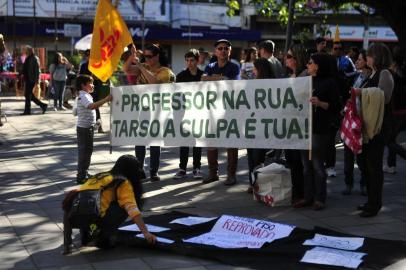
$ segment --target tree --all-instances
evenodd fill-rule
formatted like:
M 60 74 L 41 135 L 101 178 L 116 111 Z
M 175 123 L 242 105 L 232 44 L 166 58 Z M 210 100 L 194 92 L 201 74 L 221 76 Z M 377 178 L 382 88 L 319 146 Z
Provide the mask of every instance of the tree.
M 300 13 L 314 13 L 323 9 L 331 9 L 336 10 L 345 9 L 349 7 L 353 7 L 361 13 L 365 12 L 361 5 L 365 5 L 375 10 L 376 14 L 381 16 L 393 30 L 396 34 L 403 52 L 406 52 L 406 0 L 339 0 L 325 0 L 321 1 L 315 0 L 297 0 L 295 3 L 295 10 Z M 258 9 L 258 14 L 265 16 L 277 16 L 279 21 L 283 23 L 287 23 L 288 7 L 288 1 L 286 0 L 281 1 L 273 0 L 249 0 L 250 4 L 255 5 Z M 238 0 L 230 0 L 228 3 L 229 9 L 228 14 L 233 15 L 235 11 L 239 9 Z M 278 12 L 274 13 L 276 9 Z

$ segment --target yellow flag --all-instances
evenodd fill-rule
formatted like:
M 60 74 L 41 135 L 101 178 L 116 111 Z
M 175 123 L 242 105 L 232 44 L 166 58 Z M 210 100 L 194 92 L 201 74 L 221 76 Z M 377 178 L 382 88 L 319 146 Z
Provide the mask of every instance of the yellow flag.
M 94 22 L 91 48 L 89 62 L 89 70 L 104 83 L 110 77 L 117 68 L 121 56 L 125 47 L 133 42 L 132 37 L 125 23 L 116 9 L 112 4 L 110 0 L 100 0 L 98 4 Z
M 340 42 L 340 34 L 338 25 L 336 25 L 335 34 L 333 42 Z

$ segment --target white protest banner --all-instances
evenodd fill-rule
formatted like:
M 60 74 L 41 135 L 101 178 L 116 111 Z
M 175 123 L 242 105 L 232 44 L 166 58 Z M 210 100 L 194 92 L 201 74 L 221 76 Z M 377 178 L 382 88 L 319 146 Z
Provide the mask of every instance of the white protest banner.
M 311 134 L 311 124 L 309 116 L 309 99 L 311 95 L 312 84 L 311 77 L 299 77 L 301 78 L 228 81 L 200 82 L 113 87 L 112 91 L 113 99 L 111 113 L 111 141 L 113 146 L 127 145 L 186 146 L 292 149 L 309 149 Z
M 289 236 L 293 230 L 295 226 L 270 222 L 271 221 L 260 220 L 244 217 L 226 215 L 222 215 L 210 232 L 188 239 L 183 240 L 184 242 L 210 245 L 214 245 L 223 248 L 261 248 L 264 243 L 271 242 L 275 240 Z
M 148 224 L 145 224 L 149 232 L 153 232 L 158 233 L 156 232 L 161 232 L 169 230 L 169 228 L 162 227 Z M 133 224 L 129 224 L 131 225 L 124 226 L 119 228 L 119 230 L 128 231 L 132 231 L 137 232 L 141 231 L 138 226 L 139 225 Z

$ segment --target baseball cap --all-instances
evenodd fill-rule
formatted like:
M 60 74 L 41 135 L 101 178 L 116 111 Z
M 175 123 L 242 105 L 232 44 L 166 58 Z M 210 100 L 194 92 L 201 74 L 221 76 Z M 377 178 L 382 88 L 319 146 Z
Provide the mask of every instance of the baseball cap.
M 219 39 L 221 40 L 217 40 L 214 44 L 214 47 L 217 47 L 218 44 L 223 43 L 224 43 L 231 47 L 232 46 L 231 42 L 225 39 Z

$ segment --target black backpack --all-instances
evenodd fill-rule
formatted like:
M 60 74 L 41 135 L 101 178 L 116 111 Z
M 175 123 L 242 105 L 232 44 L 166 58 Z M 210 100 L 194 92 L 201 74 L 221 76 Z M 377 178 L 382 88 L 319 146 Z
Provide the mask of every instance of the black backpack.
M 72 201 L 71 207 L 68 216 L 68 218 L 72 228 L 84 229 L 93 231 L 97 229 L 97 225 L 98 225 L 101 219 L 101 195 L 103 191 L 112 187 L 116 190 L 126 179 L 122 177 L 114 176 L 114 179 L 107 186 L 102 186 L 98 189 L 93 189 L 78 191 Z M 97 180 L 92 178 L 87 181 Z M 95 175 L 96 178 L 101 176 Z

